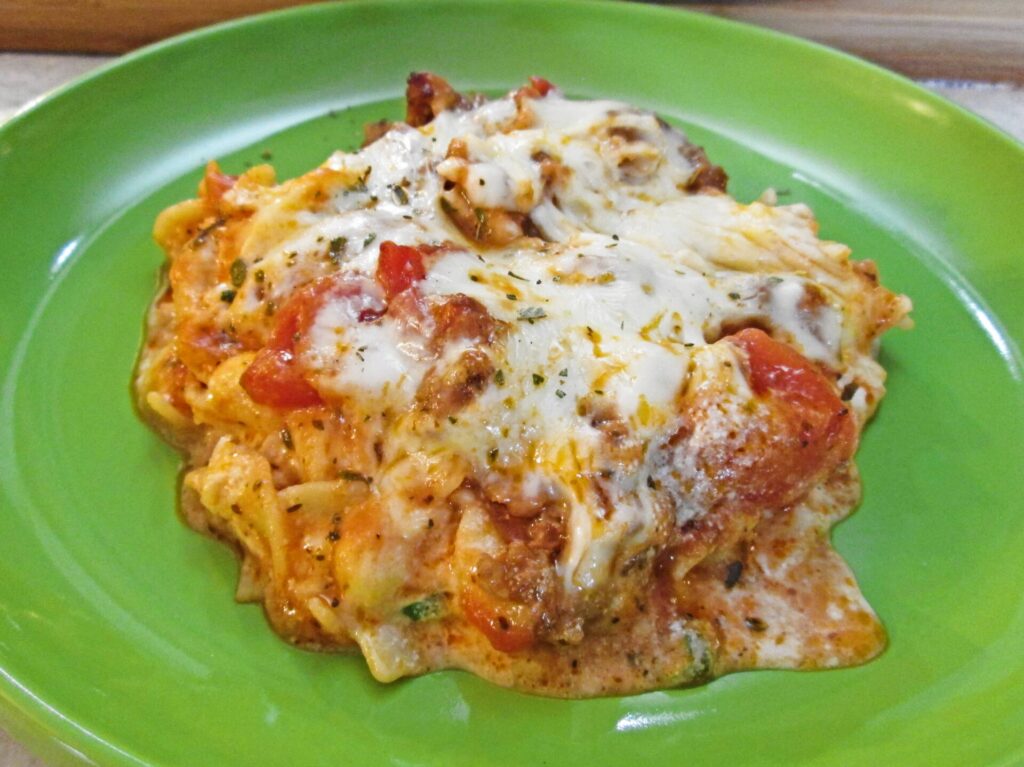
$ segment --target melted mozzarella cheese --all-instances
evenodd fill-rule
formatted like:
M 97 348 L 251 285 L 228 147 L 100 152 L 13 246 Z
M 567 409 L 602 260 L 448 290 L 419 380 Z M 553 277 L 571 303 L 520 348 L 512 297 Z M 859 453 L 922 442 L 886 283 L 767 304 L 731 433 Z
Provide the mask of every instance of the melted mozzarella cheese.
M 686 139 L 651 115 L 612 101 L 576 102 L 553 94 L 531 102 L 535 123 L 527 129 L 506 130 L 516 110 L 511 97 L 463 111 L 446 111 L 420 130 L 399 125 L 358 153 L 333 155 L 323 168 L 346 180 L 316 212 L 292 212 L 280 204 L 266 224 L 290 231 L 260 260 L 270 295 L 282 298 L 302 282 L 335 268 L 372 279 L 381 243 L 464 243 L 431 257 L 421 291 L 426 298 L 462 294 L 477 300 L 508 329 L 488 354 L 504 383 L 491 382 L 458 418 L 429 433 L 430 444 L 404 444 L 408 451 L 443 449 L 466 457 L 478 468 L 526 467 L 532 482 L 559 485 L 571 500 L 567 540 L 559 567 L 567 586 L 584 590 L 599 585 L 623 547 L 641 548 L 653 528 L 656 502 L 646 482 L 653 476 L 677 502 L 680 523 L 705 512 L 683 486 L 683 470 L 668 465 L 660 447 L 679 427 L 677 404 L 687 384 L 693 355 L 708 347 L 726 327 L 754 320 L 768 323 L 812 359 L 840 368 L 843 317 L 828 280 L 829 264 L 845 258 L 845 251 L 819 244 L 806 209 L 740 204 L 723 195 L 684 193 L 695 168 L 682 151 Z M 440 361 L 389 315 L 369 324 L 354 317 L 351 297 L 329 299 L 319 311 L 304 353 L 322 391 L 371 406 L 409 407 L 430 370 L 452 362 L 463 349 L 447 350 Z M 528 213 L 545 240 L 522 238 L 508 247 L 482 250 L 465 241 L 438 204 L 445 181 L 458 178 L 473 205 Z M 591 414 L 594 401 L 628 424 L 637 453 L 627 460 L 610 452 Z M 609 516 L 594 490 L 592 479 L 603 471 L 615 473 L 614 512 Z M 702 357 L 705 375 L 735 377 L 739 366 L 723 365 L 732 352 L 720 350 Z M 823 265 L 825 299 L 807 308 L 808 262 Z M 539 157 L 556 158 L 565 170 L 556 194 L 545 192 Z M 741 408 L 750 394 L 739 379 L 731 402 Z M 465 144 L 467 159 L 446 156 L 455 138 Z M 234 310 L 256 312 L 255 298 L 247 296 Z M 728 412 L 702 429 L 729 428 Z M 267 236 L 258 226 L 250 238 Z

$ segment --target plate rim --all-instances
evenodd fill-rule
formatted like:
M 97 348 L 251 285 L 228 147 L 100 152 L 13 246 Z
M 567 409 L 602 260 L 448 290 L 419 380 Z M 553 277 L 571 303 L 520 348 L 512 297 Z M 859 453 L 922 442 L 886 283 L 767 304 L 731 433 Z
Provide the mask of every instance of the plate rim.
M 456 7 L 498 5 L 494 3 L 474 3 L 470 0 L 350 0 L 346 2 L 321 2 L 260 13 L 229 20 L 179 34 L 117 57 L 74 79 L 37 97 L 21 107 L 0 126 L 0 143 L 15 130 L 35 120 L 45 120 L 47 111 L 60 102 L 92 87 L 94 83 L 136 65 L 140 61 L 179 47 L 200 44 L 251 26 L 274 25 L 279 19 L 337 13 L 344 14 L 363 8 L 411 5 Z M 1001 142 L 1024 163 L 1024 144 L 979 115 L 927 89 L 909 78 L 852 54 L 796 36 L 759 26 L 686 9 L 653 5 L 618 2 L 614 0 L 528 0 L 523 7 L 593 7 L 632 16 L 646 16 L 651 19 L 688 17 L 686 24 L 733 31 L 774 40 L 793 49 L 802 50 L 862 69 L 866 68 L 890 84 L 969 124 L 971 128 Z M 102 763 L 149 764 L 131 751 L 82 727 L 27 689 L 0 664 L 0 722 L 16 741 L 56 764 L 93 764 L 95 758 Z M 1003 335 L 1018 344 L 1024 341 L 1003 325 Z M 1021 354 L 1017 348 L 1015 358 L 1021 364 Z
M 120 55 L 86 72 L 31 99 L 0 124 L 0 140 L 10 127 L 30 119 L 49 108 L 52 103 L 120 69 L 134 65 L 136 61 L 185 44 L 190 44 L 252 25 L 272 24 L 279 18 L 332 13 L 339 9 L 382 6 L 423 5 L 447 6 L 498 5 L 500 0 L 407 0 L 320 0 L 315 2 L 256 13 L 217 22 L 161 39 Z M 784 44 L 798 47 L 866 68 L 904 88 L 910 88 L 933 105 L 952 111 L 1021 152 L 1024 160 L 1024 141 L 1020 141 L 981 115 L 928 89 L 912 78 L 853 53 L 793 34 L 747 22 L 687 8 L 660 5 L 653 2 L 623 2 L 615 0 L 521 0 L 520 5 L 594 7 L 621 11 L 629 15 L 674 18 L 681 14 L 695 23 L 726 29 L 743 30 L 747 33 L 774 39 Z

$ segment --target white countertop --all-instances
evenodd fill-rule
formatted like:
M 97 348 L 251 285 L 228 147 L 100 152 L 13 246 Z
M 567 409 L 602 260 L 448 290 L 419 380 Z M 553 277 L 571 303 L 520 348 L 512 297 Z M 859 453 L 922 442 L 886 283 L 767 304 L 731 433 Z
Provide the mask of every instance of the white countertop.
M 47 54 L 0 53 L 0 124 L 41 95 L 113 59 L 115 57 Z M 1024 88 L 1006 84 L 959 82 L 923 81 L 923 86 L 977 113 L 1020 141 L 1024 143 Z M 0 729 L 0 767 L 47 767 L 44 763 L 33 756 Z

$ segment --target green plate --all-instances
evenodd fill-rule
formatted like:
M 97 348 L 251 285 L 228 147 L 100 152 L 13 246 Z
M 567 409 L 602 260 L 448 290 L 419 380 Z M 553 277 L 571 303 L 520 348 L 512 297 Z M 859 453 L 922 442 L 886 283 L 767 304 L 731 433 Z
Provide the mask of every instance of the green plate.
M 927 765 L 1019 764 L 1024 757 L 1024 395 L 1020 345 L 1024 332 L 1024 149 L 977 119 L 891 74 L 809 43 L 701 16 L 627 4 L 429 2 L 369 2 L 307 7 L 202 31 L 131 55 L 45 100 L 0 130 L 0 372 L 0 706 L 4 725 L 54 762 L 120 765 L 543 765 L 704 764 Z M 271 634 L 258 607 L 233 604 L 236 564 L 227 550 L 186 530 L 174 515 L 177 457 L 137 421 L 129 403 L 128 380 L 162 256 L 148 236 L 156 212 L 193 192 L 204 160 L 218 156 L 232 172 L 270 152 L 283 177 L 311 168 L 334 148 L 355 146 L 363 121 L 399 114 L 405 75 L 412 69 L 437 70 L 461 88 L 506 90 L 539 73 L 577 97 L 615 97 L 651 107 L 687 128 L 732 175 L 734 194 L 749 200 L 769 185 L 814 207 L 824 235 L 878 261 L 887 284 L 914 297 L 916 328 L 884 339 L 891 391 L 859 452 L 866 500 L 834 537 L 890 631 L 891 645 L 881 658 L 861 668 L 816 673 L 760 672 L 730 676 L 701 688 L 577 702 L 541 699 L 499 689 L 463 673 L 444 672 L 383 687 L 372 680 L 359 657 L 314 655 L 291 648 Z

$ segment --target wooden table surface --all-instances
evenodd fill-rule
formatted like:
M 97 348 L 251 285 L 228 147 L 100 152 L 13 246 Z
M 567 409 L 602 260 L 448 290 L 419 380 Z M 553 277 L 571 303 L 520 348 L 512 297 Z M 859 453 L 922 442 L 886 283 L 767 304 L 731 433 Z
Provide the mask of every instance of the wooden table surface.
M 919 79 L 927 87 L 977 113 L 1024 143 L 1024 0 L 776 0 L 759 4 L 745 0 L 721 0 L 703 3 L 662 3 L 699 10 L 779 29 L 844 49 Z M 119 53 L 160 38 L 222 19 L 300 3 L 287 0 L 0 0 L 0 124 L 36 97 L 114 58 L 109 55 L 80 55 L 84 52 Z M 0 767 L 47 767 L 28 752 L 0 729 Z

